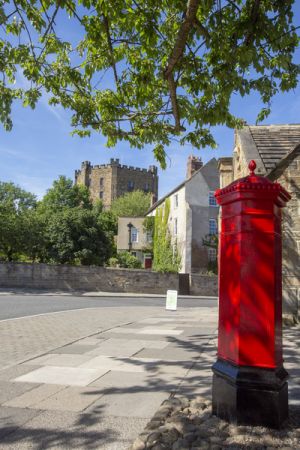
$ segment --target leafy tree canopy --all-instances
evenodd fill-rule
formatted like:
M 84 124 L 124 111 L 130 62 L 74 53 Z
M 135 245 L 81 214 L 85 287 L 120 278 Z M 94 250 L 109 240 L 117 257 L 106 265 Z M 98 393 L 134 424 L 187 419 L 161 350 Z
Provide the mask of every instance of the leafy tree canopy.
M 0 85 L 0 119 L 8 130 L 12 128 L 11 105 L 13 100 L 21 99 L 24 106 L 35 106 L 44 89 L 50 94 L 50 103 L 59 104 L 73 112 L 72 123 L 79 135 L 86 136 L 92 131 L 101 132 L 107 139 L 108 146 L 113 146 L 120 140 L 127 140 L 131 146 L 141 148 L 146 144 L 152 144 L 155 157 L 165 167 L 165 147 L 175 137 L 182 144 L 188 142 L 197 148 L 207 145 L 216 145 L 209 127 L 223 123 L 230 127 L 241 126 L 243 121 L 230 113 L 230 100 L 234 93 L 244 96 L 256 91 L 260 96 L 264 106 L 257 116 L 259 122 L 269 114 L 272 97 L 279 91 L 287 91 L 296 87 L 300 67 L 292 60 L 299 41 L 293 10 L 296 0 L 113 0 L 59 0 L 2 0 L 0 7 L 0 19 L 2 38 L 0 42 L 0 70 L 2 74 Z M 20 74 L 28 81 L 23 89 L 14 84 Z M 68 29 L 72 25 L 72 39 L 70 43 Z
M 87 209 L 92 209 L 92 204 L 89 198 L 89 193 L 88 189 L 84 186 L 80 185 L 73 185 L 72 180 L 64 176 L 60 176 L 58 179 L 53 182 L 53 186 L 49 189 L 43 198 L 39 206 L 41 210 L 43 210 L 51 212 L 60 210 L 66 208 L 70 208 L 81 207 Z
M 32 194 L 22 189 L 18 186 L 11 182 L 0 182 L 0 252 L 4 258 L 10 261 L 18 258 L 19 254 L 25 251 L 28 241 L 28 236 L 30 217 L 34 213 L 36 204 L 36 197 Z
M 36 206 L 36 196 L 33 194 L 24 190 L 18 186 L 11 182 L 0 182 L 0 210 L 6 212 L 10 211 L 16 213 L 21 213 Z
M 71 264 L 78 263 L 85 265 L 102 265 L 113 254 L 113 244 L 100 225 L 97 217 L 93 211 L 87 210 L 80 208 L 67 208 L 51 216 L 46 224 L 45 231 L 47 252 L 47 260 L 51 262 L 56 262 L 64 264 L 67 263 Z
M 119 197 L 112 202 L 111 208 L 111 212 L 117 216 L 115 217 L 141 217 L 145 215 L 147 211 L 150 208 L 151 194 L 138 190 L 124 194 L 123 196 Z

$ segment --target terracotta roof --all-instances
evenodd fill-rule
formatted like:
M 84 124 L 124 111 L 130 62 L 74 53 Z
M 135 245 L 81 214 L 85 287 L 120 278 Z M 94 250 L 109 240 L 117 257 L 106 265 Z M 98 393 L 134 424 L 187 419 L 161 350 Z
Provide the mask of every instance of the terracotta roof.
M 289 153 L 293 152 L 296 146 L 300 144 L 300 124 L 294 124 L 290 125 L 280 125 L 258 126 L 248 126 L 257 149 L 267 172 L 268 173 L 275 169 L 278 164 L 281 160 L 286 158 Z

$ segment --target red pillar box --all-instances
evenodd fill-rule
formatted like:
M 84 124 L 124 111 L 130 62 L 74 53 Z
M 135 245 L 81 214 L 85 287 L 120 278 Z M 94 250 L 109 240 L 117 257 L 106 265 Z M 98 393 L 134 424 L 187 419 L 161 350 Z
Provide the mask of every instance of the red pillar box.
M 218 358 L 213 367 L 213 413 L 219 417 L 237 424 L 264 425 L 278 428 L 288 416 L 288 404 L 287 373 L 283 367 L 282 352 L 282 312 L 281 249 L 281 209 L 291 197 L 280 184 L 271 182 L 266 178 L 258 176 L 254 173 L 256 165 L 252 160 L 249 165 L 250 175 L 216 191 L 215 195 L 218 202 L 222 207 L 221 230 L 219 250 L 219 317 Z

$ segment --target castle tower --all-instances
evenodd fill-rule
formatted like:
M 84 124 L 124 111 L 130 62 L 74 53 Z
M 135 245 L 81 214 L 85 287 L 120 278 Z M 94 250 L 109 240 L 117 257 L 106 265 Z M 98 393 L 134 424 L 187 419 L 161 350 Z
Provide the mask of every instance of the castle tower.
M 89 161 L 82 162 L 81 170 L 75 170 L 75 184 L 82 184 L 88 187 L 92 201 L 101 200 L 105 209 L 109 209 L 114 199 L 134 190 L 141 190 L 145 192 L 150 192 L 156 200 L 158 196 L 158 178 L 156 166 L 150 166 L 149 169 L 136 168 L 131 166 L 121 165 L 119 159 L 111 158 L 109 164 L 98 165 L 92 166 Z

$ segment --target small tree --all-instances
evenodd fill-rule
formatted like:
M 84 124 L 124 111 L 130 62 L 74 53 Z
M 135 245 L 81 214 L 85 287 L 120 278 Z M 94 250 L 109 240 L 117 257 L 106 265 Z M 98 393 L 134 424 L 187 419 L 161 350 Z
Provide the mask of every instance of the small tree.
M 48 260 L 55 263 L 62 263 L 90 265 L 92 264 L 99 265 L 103 265 L 113 253 L 113 244 L 109 237 L 101 227 L 97 216 L 91 211 L 80 208 L 67 208 L 49 217 L 48 223 L 45 231 L 47 243 L 46 244 L 46 252 Z
M 141 190 L 137 190 L 132 192 L 124 194 L 124 195 L 114 200 L 111 207 L 111 211 L 118 217 L 141 217 L 145 215 L 147 211 L 150 207 L 151 197 L 151 193 L 145 193 Z
M 16 260 L 20 257 L 20 254 L 25 253 L 30 238 L 31 228 L 28 226 L 29 222 L 29 217 L 32 217 L 32 213 L 36 206 L 36 197 L 31 193 L 24 190 L 10 182 L 0 182 L 0 253 L 2 253 L 4 259 L 9 261 Z
M 48 190 L 46 194 L 43 198 L 39 205 L 39 209 L 45 212 L 56 212 L 65 208 L 73 208 L 80 207 L 86 209 L 91 209 L 92 205 L 91 201 L 89 197 L 89 192 L 86 186 L 78 185 L 73 185 L 73 181 L 65 176 L 59 176 L 58 180 L 54 180 L 52 187 Z
M 109 263 L 110 267 L 116 267 L 118 266 L 122 268 L 134 268 L 139 269 L 137 268 L 142 268 L 142 264 L 140 260 L 139 260 L 129 252 L 125 251 L 123 251 L 118 253 L 115 257 L 110 258 Z

